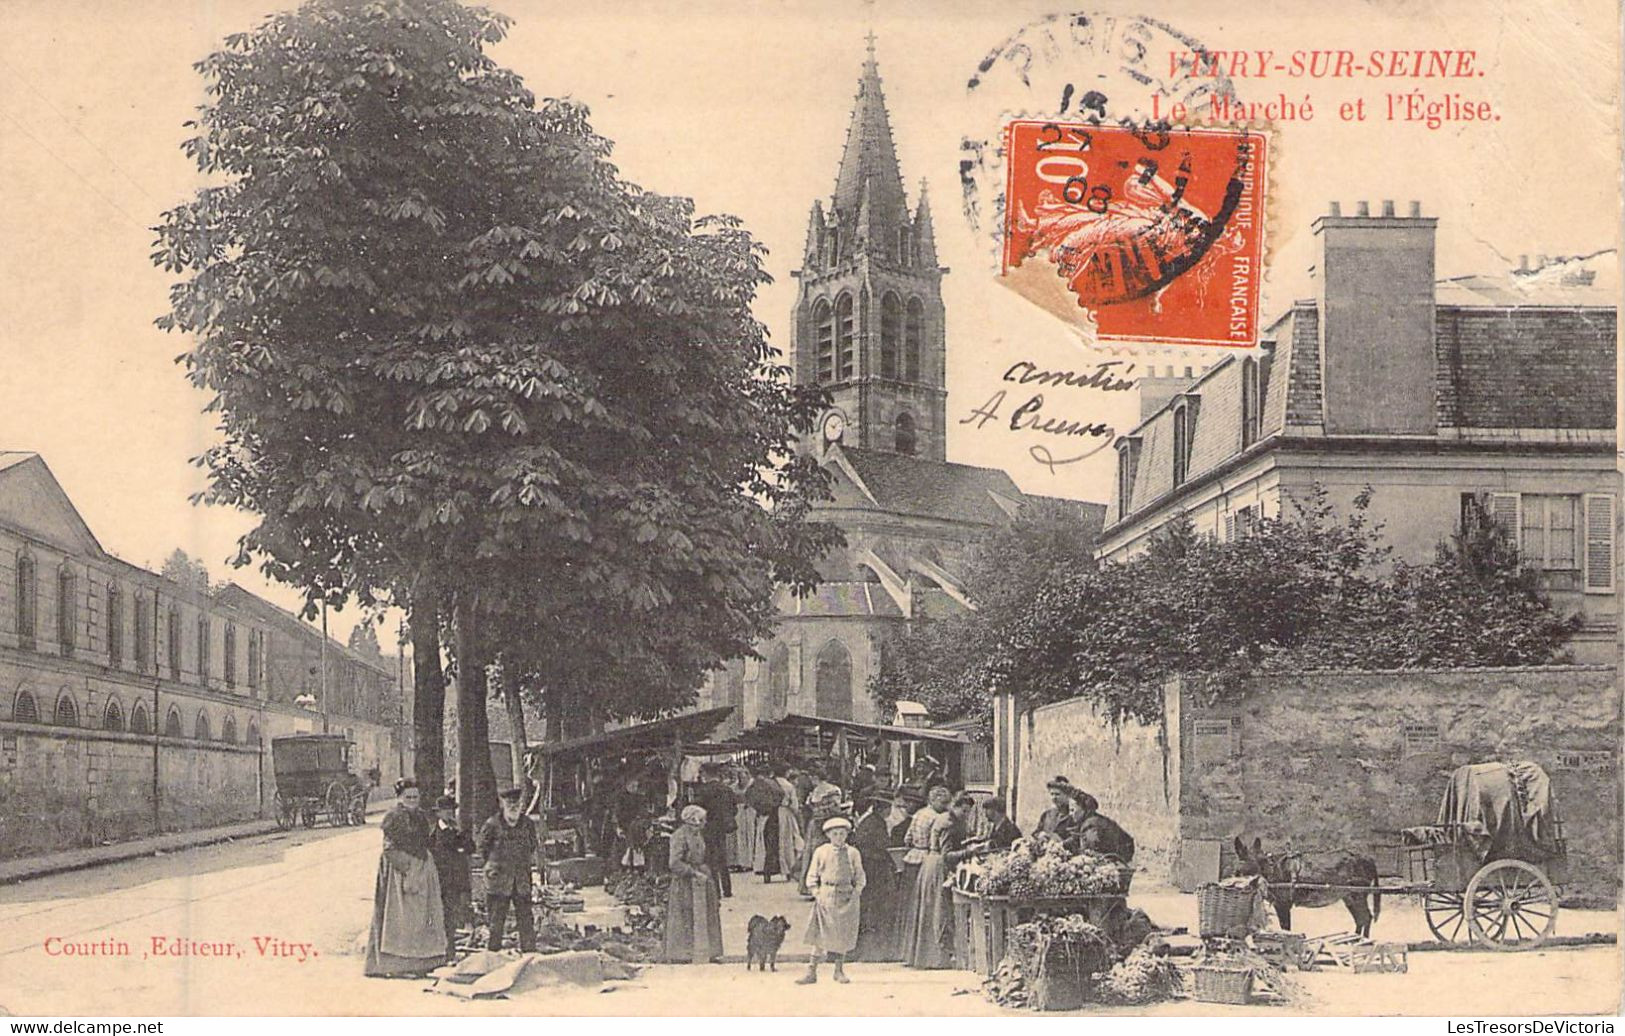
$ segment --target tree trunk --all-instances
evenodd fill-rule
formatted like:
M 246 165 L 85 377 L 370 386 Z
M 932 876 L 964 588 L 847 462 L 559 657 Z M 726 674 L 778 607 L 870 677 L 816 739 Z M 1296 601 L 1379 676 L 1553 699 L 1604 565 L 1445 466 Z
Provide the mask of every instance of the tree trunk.
M 425 591 L 414 594 L 408 619 L 413 651 L 414 699 L 413 713 L 414 749 L 412 774 L 419 784 L 424 801 L 430 805 L 445 791 L 444 770 L 444 715 L 446 684 L 441 654 L 439 602 L 433 593 Z
M 487 713 L 487 662 L 480 648 L 478 635 L 474 625 L 474 609 L 467 601 L 459 600 L 456 606 L 458 767 L 458 824 L 464 831 L 472 831 L 497 809 L 495 779 L 491 757 Z
M 505 657 L 500 668 L 501 691 L 506 708 L 510 729 L 510 755 L 516 786 L 524 789 L 529 787 L 528 774 L 526 769 L 528 738 L 516 667 Z M 532 802 L 533 798 L 527 795 L 526 802 Z

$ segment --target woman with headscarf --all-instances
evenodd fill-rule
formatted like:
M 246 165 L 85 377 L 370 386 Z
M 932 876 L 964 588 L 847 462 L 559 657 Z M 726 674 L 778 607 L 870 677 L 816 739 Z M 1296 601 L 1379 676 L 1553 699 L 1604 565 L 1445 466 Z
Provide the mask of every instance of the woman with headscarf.
M 668 856 L 671 879 L 665 923 L 664 960 L 668 963 L 718 962 L 723 953 L 718 885 L 707 861 L 706 844 L 703 832 L 706 820 L 706 810 L 696 804 L 682 808 L 680 827 L 671 835 Z
M 873 962 L 897 960 L 898 878 L 889 846 L 888 831 L 885 816 L 891 803 L 879 798 L 870 798 L 854 806 L 859 818 L 850 837 L 850 843 L 860 854 L 866 879 L 862 893 L 858 937 L 852 959 Z
M 376 879 L 374 908 L 367 946 L 364 974 L 370 977 L 420 977 L 445 963 L 449 952 L 439 878 L 430 853 L 431 822 L 420 809 L 420 792 L 415 781 L 404 778 L 396 782 L 397 803 L 382 820 L 383 848 Z
M 945 887 L 952 870 L 965 855 L 961 850 L 965 838 L 966 820 L 976 801 L 969 795 L 962 793 L 952 801 L 949 811 L 938 816 L 932 823 L 927 854 L 921 864 L 916 885 L 915 934 L 908 947 L 907 965 L 921 969 L 944 969 L 952 966 L 952 902 L 950 890 Z
M 806 881 L 813 896 L 805 940 L 813 949 L 808 971 L 797 983 L 810 984 L 817 982 L 817 966 L 821 957 L 831 960 L 834 966 L 833 979 L 842 984 L 850 981 L 843 970 L 846 957 L 856 947 L 860 923 L 861 896 L 866 884 L 866 875 L 861 853 L 847 843 L 853 825 L 846 817 L 835 816 L 820 826 L 828 841 L 814 849 L 809 864 Z

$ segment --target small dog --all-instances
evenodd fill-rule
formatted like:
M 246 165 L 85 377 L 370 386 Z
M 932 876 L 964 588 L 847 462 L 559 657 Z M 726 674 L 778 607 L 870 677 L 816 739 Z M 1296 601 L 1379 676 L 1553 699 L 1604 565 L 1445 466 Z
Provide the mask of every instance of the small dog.
M 776 972 L 777 955 L 791 926 L 784 916 L 776 916 L 770 919 L 759 915 L 750 918 L 747 927 L 747 971 L 754 964 L 760 963 L 758 970 L 771 970 Z

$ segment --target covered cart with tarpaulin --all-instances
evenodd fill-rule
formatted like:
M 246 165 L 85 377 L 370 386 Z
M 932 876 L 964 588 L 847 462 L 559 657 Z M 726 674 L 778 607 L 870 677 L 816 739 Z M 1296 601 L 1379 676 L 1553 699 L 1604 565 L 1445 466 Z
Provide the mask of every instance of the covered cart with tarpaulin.
M 683 757 L 697 750 L 705 751 L 712 747 L 704 740 L 735 711 L 731 705 L 636 724 L 576 738 L 530 745 L 527 750 L 527 773 L 536 786 L 550 838 L 570 842 L 576 854 L 602 842 L 593 828 L 603 821 L 608 808 L 607 798 L 619 792 L 621 780 L 630 774 L 652 779 L 658 774 L 659 788 L 646 787 L 651 814 L 659 816 L 668 805 L 668 782 L 679 782 Z
M 271 750 L 275 787 L 275 807 L 278 826 L 286 831 L 297 823 L 311 828 L 322 818 L 335 825 L 364 824 L 370 781 L 352 772 L 353 744 L 345 734 L 298 734 L 272 738 Z
M 1499 950 L 1537 947 L 1555 931 L 1562 883 L 1566 880 L 1567 847 L 1547 773 L 1534 762 L 1496 762 L 1463 766 L 1454 771 L 1442 800 L 1436 824 L 1404 829 L 1399 854 L 1404 879 L 1424 890 L 1424 905 L 1430 930 L 1442 941 L 1473 941 Z
M 879 786 L 896 790 L 914 780 L 922 784 L 934 779 L 956 787 L 963 787 L 965 751 L 969 741 L 963 732 L 925 727 L 875 724 L 847 720 L 792 714 L 758 725 L 734 737 L 729 743 L 780 758 L 840 760 L 843 774 L 850 774 L 859 762 L 875 765 Z

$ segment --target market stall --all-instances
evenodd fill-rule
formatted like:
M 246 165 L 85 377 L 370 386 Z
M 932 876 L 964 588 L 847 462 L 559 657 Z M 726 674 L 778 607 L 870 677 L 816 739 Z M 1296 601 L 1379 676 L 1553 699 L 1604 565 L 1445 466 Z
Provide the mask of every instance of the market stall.
M 955 787 L 962 787 L 964 757 L 969 741 L 963 732 L 924 727 L 887 725 L 791 714 L 774 721 L 760 724 L 736 736 L 727 743 L 780 758 L 839 759 L 844 774 L 860 764 L 874 765 L 880 786 L 894 790 L 912 779 L 922 782 L 933 777 Z

